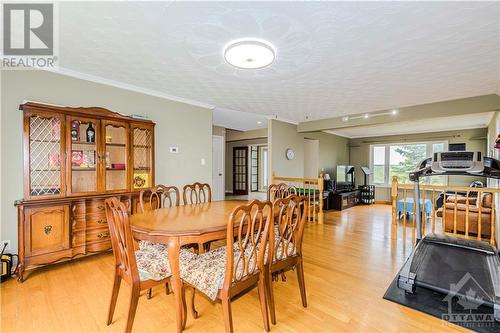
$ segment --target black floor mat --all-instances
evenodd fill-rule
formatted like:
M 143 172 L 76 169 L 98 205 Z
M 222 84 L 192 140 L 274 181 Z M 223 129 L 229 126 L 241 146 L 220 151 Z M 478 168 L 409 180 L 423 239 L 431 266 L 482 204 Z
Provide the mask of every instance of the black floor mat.
M 409 294 L 397 287 L 397 275 L 384 295 L 384 299 L 415 309 L 436 317 L 477 332 L 494 333 L 500 333 L 500 322 L 495 321 L 493 315 L 493 308 L 482 305 L 472 310 L 463 310 L 463 307 L 458 304 L 459 300 L 455 297 L 451 300 L 451 305 L 444 299 L 447 296 L 418 286 L 415 294 Z M 450 305 L 451 311 L 448 309 Z

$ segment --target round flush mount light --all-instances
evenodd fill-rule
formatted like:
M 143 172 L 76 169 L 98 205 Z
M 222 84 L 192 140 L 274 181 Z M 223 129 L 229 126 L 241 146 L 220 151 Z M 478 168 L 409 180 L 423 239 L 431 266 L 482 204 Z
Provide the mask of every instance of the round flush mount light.
M 370 118 L 369 117 L 369 114 L 365 114 L 364 117 L 366 119 Z
M 392 111 L 391 109 L 391 114 L 393 115 L 397 115 L 398 114 L 398 110 L 397 109 L 393 109 Z
M 276 50 L 271 44 L 265 41 L 253 39 L 246 39 L 242 40 L 237 40 L 231 42 L 224 47 L 223 54 L 226 62 L 235 67 L 243 69 L 256 69 L 263 68 L 272 64 L 276 56 Z
M 343 118 L 342 116 L 342 121 L 346 122 L 347 120 L 348 122 L 349 118 L 348 116 L 344 116 Z

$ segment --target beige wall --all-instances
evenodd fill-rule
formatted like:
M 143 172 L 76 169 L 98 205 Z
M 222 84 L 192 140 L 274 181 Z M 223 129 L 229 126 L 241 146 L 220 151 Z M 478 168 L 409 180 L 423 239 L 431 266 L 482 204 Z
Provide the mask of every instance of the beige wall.
M 481 151 L 483 154 L 486 153 L 486 143 L 487 129 L 477 129 L 453 131 L 440 132 L 416 134 L 407 135 L 403 136 L 399 135 L 367 138 L 355 139 L 350 139 L 350 164 L 356 166 L 356 181 L 357 185 L 363 184 L 363 174 L 360 168 L 362 166 L 369 166 L 370 160 L 370 145 L 378 143 L 404 143 L 434 141 L 448 141 L 448 143 L 466 143 L 466 149 L 470 151 Z M 472 180 L 471 177 L 449 176 L 449 185 L 454 186 L 468 186 Z M 376 201 L 390 201 L 390 188 L 382 187 L 377 187 L 376 192 Z
M 224 127 L 216 126 L 212 126 L 212 135 L 222 136 L 225 137 L 226 135 L 226 129 Z
M 227 129 L 226 130 L 226 140 L 229 141 L 234 141 L 247 140 L 259 138 L 267 138 L 268 136 L 268 129 L 266 128 L 262 128 L 264 129 L 260 129 L 245 131 L 238 131 Z
M 98 106 L 126 114 L 145 114 L 156 123 L 156 182 L 180 186 L 187 183 L 196 181 L 211 182 L 212 155 L 211 151 L 212 119 L 212 111 L 202 108 L 92 82 L 43 71 L 2 71 L 1 84 L 1 152 L 2 156 L 1 173 L 2 182 L 1 221 L 2 240 L 11 239 L 13 252 L 17 247 L 17 214 L 13 205 L 14 201 L 23 197 L 22 112 L 18 110 L 19 105 L 25 100 L 72 106 Z M 179 154 L 169 154 L 168 146 L 178 146 Z M 200 165 L 203 157 L 206 161 L 205 166 Z
M 315 139 L 319 140 L 319 167 L 318 174 L 322 171 L 330 173 L 333 171 L 337 164 L 344 164 L 349 163 L 349 154 L 348 139 L 328 133 L 320 132 L 297 133 L 297 125 L 275 120 L 271 120 L 269 124 L 270 146 L 270 153 L 271 174 L 274 171 L 277 176 L 294 177 L 304 177 L 304 138 Z M 293 148 L 296 157 L 292 160 L 287 160 L 285 154 L 286 148 Z

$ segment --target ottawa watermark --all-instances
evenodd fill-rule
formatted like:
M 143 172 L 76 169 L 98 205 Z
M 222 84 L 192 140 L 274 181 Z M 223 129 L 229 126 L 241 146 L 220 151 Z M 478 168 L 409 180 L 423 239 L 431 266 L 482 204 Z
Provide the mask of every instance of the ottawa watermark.
M 443 300 L 448 303 L 448 312 L 442 314 L 442 319 L 448 322 L 468 328 L 472 329 L 482 327 L 495 327 L 494 310 L 486 305 L 493 302 L 490 295 L 470 273 L 466 273 L 457 283 L 450 284 L 450 291 Z
M 1 63 L 2 69 L 20 69 L 43 68 L 51 69 L 57 67 L 58 61 L 58 40 L 57 5 L 54 3 L 26 3 L 14 2 L 14 3 L 2 3 L 2 24 L 3 30 L 2 59 Z

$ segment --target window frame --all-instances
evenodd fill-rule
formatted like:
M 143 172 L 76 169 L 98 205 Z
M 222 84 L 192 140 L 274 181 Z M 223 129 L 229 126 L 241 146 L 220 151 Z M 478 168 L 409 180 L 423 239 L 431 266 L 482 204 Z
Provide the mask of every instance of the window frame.
M 426 157 L 432 156 L 433 152 L 433 144 L 445 144 L 445 150 L 443 151 L 448 151 L 449 144 L 448 140 L 440 140 L 436 141 L 428 141 L 406 142 L 396 143 L 398 142 L 384 143 L 378 143 L 370 144 L 370 151 L 369 164 L 370 168 L 373 172 L 369 177 L 369 183 L 378 187 L 390 187 L 392 182 L 390 178 L 390 152 L 392 146 L 412 145 L 426 144 Z M 384 183 L 374 183 L 374 147 L 384 147 L 385 151 L 384 166 Z M 448 176 L 445 176 L 444 181 L 444 186 L 448 186 Z M 426 178 L 425 184 L 429 182 L 431 178 Z

